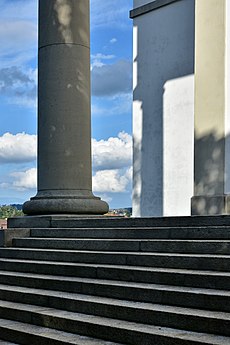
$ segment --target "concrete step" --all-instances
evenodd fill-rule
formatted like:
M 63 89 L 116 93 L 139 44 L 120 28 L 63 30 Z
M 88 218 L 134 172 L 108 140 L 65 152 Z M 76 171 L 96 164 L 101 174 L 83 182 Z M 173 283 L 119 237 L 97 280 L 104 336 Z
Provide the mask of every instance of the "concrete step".
M 128 218 L 102 217 L 104 216 L 84 218 L 86 217 L 75 217 L 72 215 L 68 216 L 48 215 L 47 216 L 25 217 L 8 218 L 8 228 L 109 228 L 152 227 L 191 227 L 198 226 L 196 227 L 206 226 L 210 227 L 215 226 L 230 226 L 230 216 L 227 215 L 223 216 L 191 216 L 179 217 L 141 218 Z
M 8 300 L 0 301 L 0 318 L 4 318 L 18 321 L 28 322 L 29 318 L 34 319 L 34 315 L 29 315 L 28 311 L 38 313 L 42 310 L 46 312 L 51 310 L 51 315 L 54 309 L 59 309 L 60 315 L 64 314 L 60 310 L 70 311 L 69 315 L 72 317 L 73 313 L 78 313 L 116 319 L 153 325 L 158 325 L 167 327 L 206 333 L 218 334 L 230 336 L 230 314 L 222 312 L 206 311 L 198 309 L 187 308 L 149 303 L 141 303 L 94 296 L 87 296 L 79 294 L 70 294 L 43 290 L 32 295 L 30 291 L 27 299 L 27 291 L 24 288 L 25 297 L 22 299 L 28 304 L 33 304 L 29 306 L 14 300 L 14 302 Z M 66 318 L 69 313 L 65 313 Z M 11 287 L 11 296 L 13 291 Z
M 190 240 L 154 239 L 77 239 L 66 239 L 58 238 L 60 239 L 44 238 L 20 238 L 16 239 L 13 239 L 13 246 L 23 248 L 63 249 L 97 251 L 107 251 L 112 252 L 116 251 L 135 252 L 133 251 L 142 252 L 151 252 L 174 253 L 184 253 L 219 254 L 221 255 L 230 254 L 230 240 Z
M 19 345 L 17 344 L 14 342 L 14 343 L 2 340 L 0 340 L 0 345 Z
M 33 325 L 30 323 L 25 323 L 13 321 L 12 320 L 0 319 L 0 338 L 5 339 L 11 341 L 17 340 L 20 344 L 33 345 L 57 345 L 55 344 L 66 345 L 70 344 L 77 345 L 123 345 L 120 343 L 109 342 L 99 339 L 94 339 L 87 337 L 71 333 L 59 331 L 55 329 Z
M 121 342 L 134 345 L 145 344 L 151 344 L 159 339 L 161 344 L 168 344 L 170 337 L 174 344 L 187 343 L 197 341 L 198 342 L 203 338 L 203 343 L 205 338 L 210 340 L 215 341 L 216 335 L 199 332 L 187 331 L 179 329 L 172 329 L 168 327 L 159 327 L 155 325 L 149 325 L 121 320 L 77 313 L 63 311 L 51 308 L 45 308 L 32 305 L 28 305 L 13 303 L 2 301 L 0 304 L 0 315 L 5 314 L 4 318 L 8 318 L 25 323 L 28 322 L 43 327 L 49 326 L 50 329 L 55 329 L 66 332 L 72 332 L 97 338 L 100 337 L 105 340 L 110 340 L 116 342 Z M 214 331 L 222 332 L 222 327 L 224 333 L 229 333 L 227 329 L 230 321 L 227 315 L 225 317 L 223 313 L 215 319 Z M 222 336 L 222 341 L 226 340 L 230 342 L 230 339 Z M 211 330 L 212 320 L 209 319 L 210 323 L 208 330 Z M 201 328 L 206 325 L 200 325 Z M 202 320 L 205 318 L 203 314 Z M 222 316 L 222 324 L 220 321 Z M 177 338 L 174 340 L 175 334 Z M 167 339 L 165 343 L 165 338 Z
M 36 260 L 16 260 L 4 258 L 4 253 L 7 253 L 7 250 L 0 249 L 0 269 L 5 269 L 14 270 L 14 265 L 17 264 L 17 269 L 21 270 L 25 269 L 23 267 L 27 265 L 29 270 L 34 269 L 28 267 L 35 264 L 37 272 L 46 273 L 46 270 L 55 274 L 56 267 L 54 266 L 59 265 L 58 269 L 63 276 L 65 271 L 67 275 L 75 275 L 86 270 L 85 265 L 89 264 L 89 272 L 95 271 L 96 267 L 100 270 L 101 265 L 105 265 L 106 271 L 110 266 L 124 265 L 123 269 L 125 270 L 125 265 L 130 266 L 139 266 L 149 268 L 153 267 L 170 268 L 176 268 L 196 270 L 209 270 L 230 272 L 230 255 L 198 254 L 188 254 L 166 253 L 148 253 L 126 252 L 112 252 L 75 251 L 71 252 L 67 251 L 62 252 L 60 250 L 50 254 L 50 257 L 53 257 L 52 262 L 39 261 L 39 254 Z M 65 254 L 66 258 L 69 262 L 60 262 Z M 56 259 L 58 255 L 59 263 L 55 264 L 54 256 Z M 10 253 L 8 248 L 8 254 Z
M 54 276 L 49 276 L 24 273 L 8 272 L 0 271 L 0 278 L 1 282 L 0 289 L 0 299 L 18 302 L 28 303 L 33 304 L 35 295 L 37 296 L 36 303 L 46 303 L 48 293 L 50 306 L 57 306 L 61 309 L 58 302 L 61 293 L 62 299 L 60 303 L 65 305 L 65 299 L 69 304 L 69 298 L 74 299 L 74 293 L 78 295 L 91 295 L 108 298 L 129 300 L 130 301 L 155 303 L 192 308 L 201 308 L 211 310 L 230 312 L 230 292 L 226 290 L 207 289 L 187 287 L 181 287 L 169 285 L 165 285 L 138 283 L 78 278 L 73 278 Z
M 144 227 L 136 228 L 138 227 L 116 228 L 67 228 L 55 229 L 51 228 L 47 229 L 31 229 L 31 237 L 54 238 L 82 238 L 84 239 L 89 238 L 124 239 L 187 239 L 206 239 L 204 240 L 213 239 L 230 239 L 230 223 L 229 226 L 218 226 L 206 227 L 208 226 L 190 227 Z

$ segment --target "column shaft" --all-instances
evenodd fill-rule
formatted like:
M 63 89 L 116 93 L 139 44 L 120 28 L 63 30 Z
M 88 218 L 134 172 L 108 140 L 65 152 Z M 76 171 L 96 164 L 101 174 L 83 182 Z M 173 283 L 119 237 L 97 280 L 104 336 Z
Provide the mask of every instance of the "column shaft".
M 89 22 L 89 0 L 39 0 L 39 14 L 38 93 L 38 194 L 24 205 L 24 212 L 28 214 L 53 214 L 57 213 L 92 214 L 101 214 L 106 213 L 109 205 L 92 195 L 91 143 L 90 84 L 90 45 Z

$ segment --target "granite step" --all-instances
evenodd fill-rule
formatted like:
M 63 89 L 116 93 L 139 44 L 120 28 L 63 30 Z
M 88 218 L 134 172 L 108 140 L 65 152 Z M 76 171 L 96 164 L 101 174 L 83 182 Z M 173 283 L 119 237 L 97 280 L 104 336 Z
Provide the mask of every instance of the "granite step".
M 46 229 L 31 229 L 31 237 L 52 238 L 84 238 L 82 239 L 90 238 L 99 239 L 97 238 L 106 239 L 168 239 L 206 239 L 204 240 L 213 239 L 223 239 L 230 240 L 230 225 L 228 226 L 218 226 L 208 227 L 204 226 L 196 227 L 139 227 L 131 228 L 133 227 L 121 228 L 62 228 L 56 229 L 52 228 Z
M 186 288 L 158 285 L 128 284 L 128 286 L 115 284 L 107 282 L 107 285 L 110 290 L 107 297 L 100 293 L 100 289 L 92 291 L 94 295 L 85 294 L 61 291 L 49 290 L 7 285 L 0 284 L 0 299 L 9 301 L 26 303 L 44 306 L 54 307 L 71 311 L 77 311 L 76 308 L 82 307 L 80 308 L 86 307 L 86 311 L 88 303 L 96 305 L 102 303 L 104 304 L 109 303 L 114 304 L 112 300 L 126 300 L 132 302 L 132 295 L 135 303 L 139 303 L 164 304 L 169 306 L 173 306 L 189 308 L 201 308 L 203 309 L 230 312 L 230 291 L 221 291 L 208 289 Z M 122 289 L 126 290 L 126 293 L 119 293 Z M 87 305 L 79 306 L 78 304 L 83 302 Z M 83 313 L 83 309 L 79 310 L 78 311 Z M 139 291 L 139 297 L 137 294 Z
M 103 217 L 99 216 L 91 217 L 75 217 L 72 215 L 68 216 L 58 215 L 45 215 L 47 216 L 25 217 L 21 217 L 9 218 L 8 223 L 8 228 L 44 228 L 48 229 L 53 228 L 111 228 L 115 229 L 118 228 L 153 227 L 204 227 L 223 226 L 230 227 L 230 215 L 206 216 L 187 216 L 165 217 L 128 218 L 120 217 Z
M 129 321 L 153 325 L 158 325 L 166 327 L 201 332 L 230 336 L 230 313 L 196 309 L 149 303 L 141 303 L 115 299 L 77 294 L 71 294 L 43 291 L 39 293 L 34 293 L 33 299 L 30 292 L 28 300 L 26 292 L 23 299 L 25 304 L 21 304 L 22 300 L 19 302 L 7 300 L 9 299 L 0 300 L 0 317 L 17 321 L 28 322 L 36 317 L 37 313 L 44 312 L 51 316 L 53 312 L 57 313 L 56 309 L 59 310 L 60 317 L 64 316 L 68 321 L 68 317 L 74 318 L 74 313 L 98 316 L 105 318 Z M 51 303 L 50 298 L 54 298 Z M 46 321 L 46 316 L 42 318 Z M 63 315 L 62 310 L 66 311 Z M 60 322 L 63 326 L 64 321 Z
M 56 238 L 58 239 L 48 238 L 20 238 L 16 239 L 13 239 L 13 246 L 23 248 L 32 248 L 55 249 L 85 250 L 92 251 L 107 251 L 112 252 L 116 251 L 123 252 L 153 252 L 176 253 L 194 253 L 224 255 L 230 254 L 230 240 L 193 240 L 151 239 L 76 239 Z
M 62 261 L 63 263 L 81 263 L 96 264 L 119 265 L 150 267 L 194 269 L 205 270 L 209 267 L 209 270 L 224 271 L 228 272 L 230 269 L 230 255 L 200 254 L 170 253 L 150 252 L 118 252 L 100 251 L 52 249 L 33 248 L 33 251 L 29 248 L 0 248 L 0 261 L 6 259 L 14 259 L 36 261 Z
M 168 253 L 148 252 L 121 252 L 77 250 L 49 249 L 33 248 L 33 251 L 29 248 L 0 248 L 0 263 L 2 259 L 16 259 L 50 261 L 62 261 L 64 264 L 69 262 L 74 263 L 104 264 L 111 265 L 123 265 L 149 267 L 164 267 L 175 268 L 180 267 L 186 269 L 194 269 L 199 268 L 200 270 L 208 268 L 211 270 L 222 270 L 229 271 L 229 263 L 230 255 L 202 254 Z
M 230 290 L 230 272 L 222 272 L 199 270 L 178 269 L 155 267 L 143 267 L 95 264 L 83 264 L 55 262 L 24 260 L 0 259 L 0 270 L 29 273 L 34 273 L 47 275 L 56 275 L 72 277 L 117 280 L 129 282 L 134 282 L 172 285 L 219 289 Z
M 32 305 L 25 305 L 6 302 L 0 302 L 0 314 L 5 313 L 4 319 L 9 318 L 14 321 L 26 323 L 42 327 L 47 327 L 64 332 L 72 332 L 90 337 L 101 338 L 105 340 L 109 340 L 115 342 L 121 342 L 127 344 L 139 345 L 140 344 L 151 344 L 157 340 L 164 344 L 166 338 L 166 343 L 167 345 L 170 338 L 176 344 L 184 343 L 190 344 L 197 340 L 197 344 L 204 343 L 205 337 L 214 340 L 219 338 L 215 335 L 200 332 L 188 331 L 174 328 L 151 325 L 108 318 L 91 315 L 84 315 L 84 314 L 68 312 L 51 308 L 45 308 Z M 223 328 L 227 334 L 227 327 L 223 325 L 230 322 L 230 321 L 224 318 L 222 327 L 219 325 L 219 331 L 221 332 Z M 226 336 L 221 336 L 222 340 L 226 340 Z M 210 330 L 211 328 L 212 321 L 210 322 Z
M 138 283 L 90 279 L 47 276 L 42 275 L 18 273 L 0 271 L 0 278 L 1 282 L 0 287 L 0 299 L 18 302 L 31 303 L 34 301 L 34 295 L 37 296 L 36 303 L 46 303 L 47 295 L 49 295 L 49 303 L 52 303 L 52 306 L 59 303 L 59 298 L 61 293 L 63 304 L 67 299 L 67 305 L 70 298 L 74 299 L 74 292 L 78 296 L 79 294 L 87 296 L 93 294 L 94 296 L 117 299 L 122 299 L 130 301 L 155 303 L 192 308 L 201 308 L 211 310 L 230 312 L 230 292 L 225 290 L 206 289 L 165 285 Z
M 4 319 L 0 319 L 0 338 L 10 341 L 14 341 L 16 338 L 19 344 L 34 345 L 57 345 L 55 344 L 66 345 L 70 344 L 77 345 L 123 345 L 123 343 L 117 343 L 105 341 L 101 339 L 95 339 L 84 336 L 71 333 L 67 332 L 60 331 L 46 327 L 37 326 L 30 323 L 25 323 Z
M 139 266 L 143 267 L 143 275 L 144 273 L 144 268 L 149 269 L 152 267 L 198 270 L 223 271 L 230 272 L 230 255 L 198 254 L 162 253 L 148 253 L 126 252 L 119 252 L 77 251 L 67 253 L 70 262 L 62 262 L 61 251 L 54 251 L 54 255 L 60 253 L 58 263 L 54 260 L 52 261 L 10 259 L 2 257 L 0 259 L 0 270 L 5 269 L 14 270 L 14 264 L 21 271 L 27 266 L 28 271 L 34 268 L 30 267 L 36 265 L 37 273 L 50 273 L 52 270 L 55 275 L 56 265 L 58 264 L 60 273 L 65 271 L 67 275 L 86 274 L 86 265 L 88 265 L 88 274 L 92 274 L 95 276 L 95 270 L 102 271 L 104 267 L 104 272 L 112 269 L 116 266 L 121 266 L 119 270 L 126 270 L 126 266 L 132 266 L 137 270 Z M 0 249 L 1 256 L 4 255 L 4 249 Z M 147 275 L 148 270 L 146 270 Z

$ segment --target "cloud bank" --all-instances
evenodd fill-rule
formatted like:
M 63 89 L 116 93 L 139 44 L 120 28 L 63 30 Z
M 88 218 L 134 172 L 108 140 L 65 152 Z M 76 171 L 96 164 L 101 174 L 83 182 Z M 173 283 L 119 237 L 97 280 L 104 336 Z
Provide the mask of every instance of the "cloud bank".
M 23 133 L 19 133 L 15 135 L 10 133 L 6 133 L 0 137 L 0 163 L 22 163 L 34 161 L 36 159 L 37 147 L 37 135 L 31 135 Z
M 121 193 L 126 191 L 128 186 L 131 181 L 132 142 L 132 139 L 130 135 L 124 132 L 120 132 L 117 137 L 111 137 L 106 140 L 98 140 L 92 139 L 93 173 L 93 191 L 101 193 Z M 19 133 L 15 135 L 6 132 L 0 139 L 0 164 L 14 164 L 31 163 L 36 159 L 37 145 L 37 136 L 23 133 Z M 36 181 L 37 169 L 33 167 L 34 168 L 26 168 L 22 171 L 15 171 L 9 174 L 12 179 L 11 186 L 8 181 L 4 181 L 0 184 L 2 188 L 10 188 L 23 190 L 36 188 Z

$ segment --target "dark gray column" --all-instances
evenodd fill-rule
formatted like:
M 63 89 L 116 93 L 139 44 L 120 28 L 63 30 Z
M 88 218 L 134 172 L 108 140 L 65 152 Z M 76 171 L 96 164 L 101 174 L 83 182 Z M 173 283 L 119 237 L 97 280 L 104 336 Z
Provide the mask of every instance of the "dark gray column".
M 24 204 L 24 212 L 29 215 L 44 214 L 103 214 L 107 212 L 108 205 L 92 194 L 91 143 L 90 84 L 90 45 L 89 22 L 89 0 L 39 0 L 39 70 L 38 93 L 38 191 L 37 195 Z

